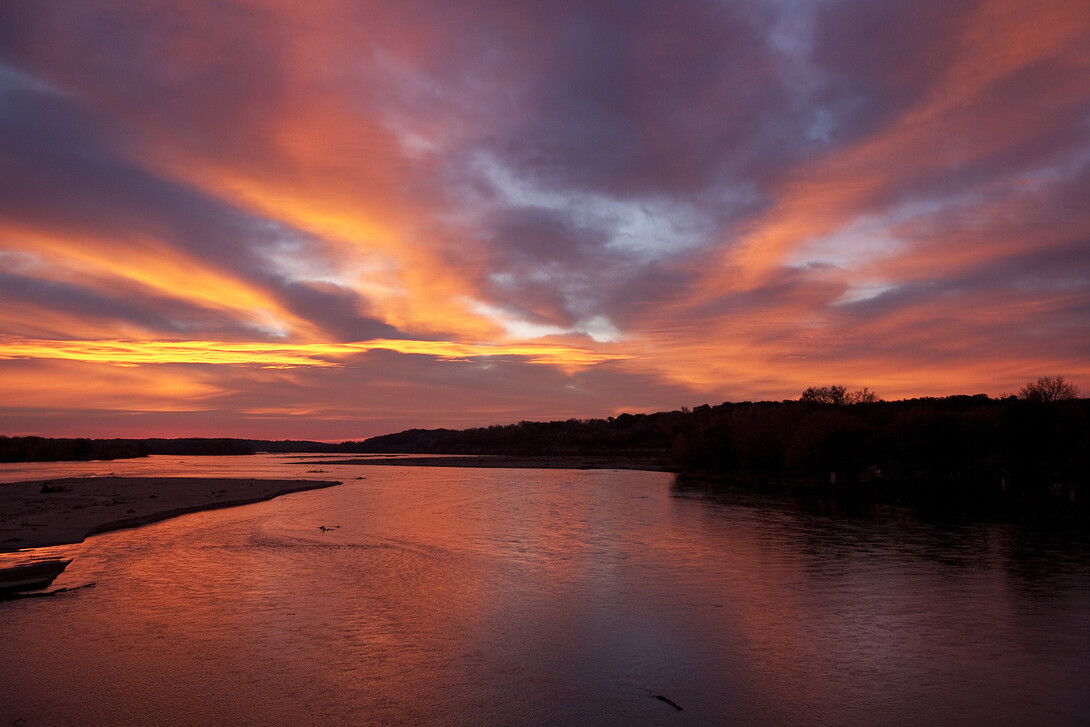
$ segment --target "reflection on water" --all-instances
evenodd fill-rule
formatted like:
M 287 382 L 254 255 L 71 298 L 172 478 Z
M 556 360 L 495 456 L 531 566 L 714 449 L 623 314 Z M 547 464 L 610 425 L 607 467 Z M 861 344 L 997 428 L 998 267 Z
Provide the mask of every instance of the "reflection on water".
M 0 552 L 0 571 L 7 568 L 60 560 L 70 560 L 81 551 L 81 544 L 64 544 L 60 545 L 25 549 L 9 552 Z
M 441 469 L 323 466 L 347 484 L 241 508 L 199 513 L 145 528 L 91 537 L 55 586 L 72 587 L 94 580 L 98 587 L 52 598 L 0 604 L 0 713 L 25 725 L 224 724 L 504 725 L 1085 724 L 1090 714 L 1090 565 L 1086 540 L 992 524 L 935 525 L 898 512 L 837 519 L 787 503 L 741 498 L 728 501 L 672 490 L 670 475 L 634 472 Z M 664 696 L 684 708 L 679 712 L 654 696 Z
M 0 600 L 21 597 L 21 594 L 40 591 L 48 587 L 55 578 L 63 571 L 80 547 L 76 545 L 61 545 L 20 550 L 20 551 L 0 553 Z

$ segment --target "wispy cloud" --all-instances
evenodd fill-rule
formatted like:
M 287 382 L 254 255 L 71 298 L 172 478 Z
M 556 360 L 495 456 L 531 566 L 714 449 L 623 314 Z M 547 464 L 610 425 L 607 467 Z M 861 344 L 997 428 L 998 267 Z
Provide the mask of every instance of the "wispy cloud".
M 440 360 L 485 359 L 492 357 L 519 357 L 528 363 L 570 368 L 589 366 L 607 361 L 629 359 L 631 355 L 599 352 L 559 345 L 526 343 L 520 344 L 475 344 L 443 341 L 377 340 L 347 343 L 293 344 L 249 343 L 189 340 L 183 341 L 135 341 L 101 340 L 62 341 L 5 338 L 0 343 L 0 359 L 59 359 L 127 366 L 157 364 L 254 365 L 271 368 L 312 367 L 338 367 L 343 358 L 377 349 L 435 357 Z

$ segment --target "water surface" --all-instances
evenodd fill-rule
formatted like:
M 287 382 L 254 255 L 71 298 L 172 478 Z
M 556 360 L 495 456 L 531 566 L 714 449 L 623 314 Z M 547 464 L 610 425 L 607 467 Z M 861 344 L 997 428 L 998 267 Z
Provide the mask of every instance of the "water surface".
M 258 725 L 771 725 L 1086 724 L 1090 714 L 1090 561 L 1085 538 L 988 523 L 933 524 L 893 511 L 867 517 L 830 517 L 790 503 L 748 498 L 723 499 L 675 489 L 670 474 L 625 471 L 492 470 L 330 465 L 317 477 L 343 479 L 346 484 L 239 508 L 201 513 L 89 539 L 54 587 L 97 586 L 53 597 L 0 604 L 0 720 L 24 725 L 227 724 Z M 227 476 L 278 476 L 311 468 L 287 458 L 190 458 L 207 468 L 229 459 Z

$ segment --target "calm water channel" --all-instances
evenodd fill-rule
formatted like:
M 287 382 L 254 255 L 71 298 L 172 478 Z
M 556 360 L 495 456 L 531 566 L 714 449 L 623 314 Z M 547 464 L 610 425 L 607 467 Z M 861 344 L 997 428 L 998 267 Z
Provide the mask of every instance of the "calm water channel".
M 344 485 L 239 508 L 201 513 L 88 539 L 54 587 L 97 586 L 52 597 L 0 603 L 0 725 L 983 725 L 1086 725 L 1090 720 L 1090 547 L 1085 536 L 1043 533 L 1011 524 L 932 524 L 902 512 L 836 518 L 790 503 L 681 491 L 662 473 L 326 466 L 312 478 L 343 479 Z M 258 457 L 42 465 L 29 474 L 0 469 L 3 480 L 96 472 L 301 477 L 310 467 L 288 457 Z

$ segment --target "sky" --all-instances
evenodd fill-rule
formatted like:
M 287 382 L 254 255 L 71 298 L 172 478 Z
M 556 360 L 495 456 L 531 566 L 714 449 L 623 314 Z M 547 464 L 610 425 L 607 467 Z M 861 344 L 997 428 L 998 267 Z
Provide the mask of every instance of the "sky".
M 186 0 L 0 0 L 0 434 L 58 436 L 222 436 L 348 440 L 417 427 L 462 427 L 670 410 L 708 402 L 796 399 L 808 385 L 867 386 L 885 399 L 962 394 L 1008 395 L 1040 375 L 1063 375 L 1090 393 L 1090 4 L 1083 0 L 555 0 L 544 2 L 465 0 Z

